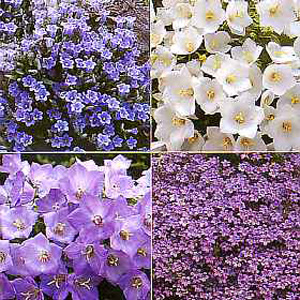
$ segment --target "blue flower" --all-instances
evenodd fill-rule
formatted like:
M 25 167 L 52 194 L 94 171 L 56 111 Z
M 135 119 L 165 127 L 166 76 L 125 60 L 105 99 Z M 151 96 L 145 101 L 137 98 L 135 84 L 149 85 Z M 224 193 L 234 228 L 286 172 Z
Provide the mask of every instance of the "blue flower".
M 137 144 L 137 140 L 131 136 L 126 142 L 129 148 L 132 149 L 136 148 Z
M 58 132 L 70 131 L 69 130 L 69 125 L 67 121 L 59 120 L 54 124 L 53 128 L 54 127 L 57 131 Z

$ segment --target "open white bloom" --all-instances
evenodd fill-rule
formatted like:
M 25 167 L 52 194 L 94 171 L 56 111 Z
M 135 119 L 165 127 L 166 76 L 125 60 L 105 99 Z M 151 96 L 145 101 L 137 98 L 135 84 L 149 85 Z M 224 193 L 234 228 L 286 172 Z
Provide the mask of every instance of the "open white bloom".
M 220 0 L 197 0 L 194 7 L 194 16 L 192 19 L 192 24 L 196 27 L 204 30 L 204 33 L 212 33 L 218 30 L 219 26 L 224 22 L 225 18 L 225 13 L 223 9 L 222 10 L 222 5 Z
M 240 93 L 248 90 L 252 88 L 251 82 L 249 78 L 249 66 L 235 60 L 230 60 L 223 64 L 221 68 L 217 71 L 216 76 L 218 82 L 222 85 L 225 92 L 230 96 L 238 95 Z
M 290 105 L 286 104 L 278 110 L 277 114 L 273 121 L 269 125 L 269 135 L 275 140 L 273 141 L 275 150 L 289 151 L 300 146 L 300 134 L 299 136 L 300 129 L 300 119 L 299 112 L 294 109 Z
M 193 85 L 193 78 L 191 74 L 188 70 L 186 66 L 183 66 L 180 71 L 173 71 L 168 73 L 164 78 L 165 86 L 163 93 L 163 98 L 164 102 L 170 104 L 175 112 L 182 116 L 192 116 L 195 112 L 195 95 Z
M 174 55 L 170 52 L 168 48 L 158 45 L 157 48 L 152 51 L 151 56 L 151 62 L 152 66 L 151 71 L 151 75 L 152 79 L 160 77 L 164 72 L 171 71 L 172 69 L 176 64 L 176 59 Z
M 274 93 L 268 90 L 264 91 L 261 97 L 260 104 L 261 108 L 262 107 L 268 106 L 272 104 L 275 98 L 275 97 Z
M 262 0 L 257 5 L 257 10 L 260 17 L 260 26 L 269 26 L 273 28 L 276 33 L 281 34 L 286 26 L 287 26 L 296 19 L 293 9 L 293 4 L 291 0 Z
M 231 51 L 232 58 L 240 61 L 250 65 L 254 63 L 259 57 L 263 49 L 263 47 L 258 45 L 252 40 L 248 37 L 244 42 L 242 46 L 237 46 L 232 48 Z
M 225 96 L 222 87 L 218 82 L 216 79 L 211 79 L 207 77 L 205 77 L 200 80 L 198 84 L 196 84 L 194 88 L 196 101 L 200 106 L 203 111 L 207 114 L 214 114 L 219 108 L 220 103 L 224 100 Z
M 193 16 L 193 7 L 188 3 L 178 3 L 172 8 L 171 9 L 171 13 L 173 17 L 173 23 L 172 21 L 173 29 L 175 30 L 189 26 L 192 18 Z
M 253 138 L 251 139 L 246 137 L 240 136 L 238 138 L 235 145 L 234 150 L 237 151 L 244 151 L 242 152 L 249 151 L 266 151 L 267 149 L 267 147 L 262 138 L 260 134 L 258 134 Z
M 262 73 L 259 67 L 255 64 L 254 64 L 250 66 L 249 71 L 249 77 L 252 87 L 248 90 L 246 92 L 252 95 L 253 99 L 258 100 L 261 95 L 262 91 Z
M 231 39 L 229 34 L 227 32 L 223 31 L 218 31 L 220 32 L 212 33 L 208 33 L 204 35 L 205 46 L 206 50 L 210 53 L 225 53 L 229 51 L 231 47 L 231 46 L 227 44 L 229 43 Z
M 297 57 L 294 48 L 290 46 L 283 46 L 283 47 L 278 44 L 274 42 L 269 42 L 267 46 L 266 45 L 266 49 L 270 57 L 274 63 L 286 63 L 291 62 L 297 60 Z
M 173 37 L 173 44 L 171 47 L 171 52 L 175 54 L 183 55 L 187 55 L 195 52 L 200 46 L 203 40 L 203 37 L 196 28 L 192 27 L 188 27 L 181 30 L 177 31 L 176 31 Z
M 283 106 L 287 104 L 290 105 L 299 112 L 300 112 L 300 84 L 296 84 L 293 88 L 289 89 L 286 93 L 281 96 L 277 103 L 277 108 L 280 110 Z
M 222 66 L 222 65 L 227 63 L 227 62 L 231 61 L 230 56 L 226 54 L 220 53 L 218 53 L 214 55 L 210 55 L 202 65 L 201 68 L 203 72 L 215 77 L 217 72 Z
M 264 118 L 264 113 L 262 108 L 255 105 L 255 102 L 249 93 L 245 93 L 230 102 L 226 103 L 220 106 L 221 115 L 220 128 L 223 133 L 239 134 L 242 136 L 250 138 L 254 138 L 257 132 L 257 128 Z
M 188 119 L 184 118 L 178 116 L 172 108 L 168 105 L 163 105 L 156 109 L 153 116 L 157 124 L 157 126 L 154 134 L 157 139 L 161 141 L 165 142 L 166 146 L 167 146 L 167 150 L 180 150 L 182 145 L 186 139 L 194 137 L 194 127 L 193 122 Z
M 164 23 L 160 20 L 159 20 L 156 22 L 151 24 L 150 40 L 151 48 L 153 48 L 157 46 L 163 42 L 163 40 L 167 33 Z
M 269 106 L 267 105 L 263 107 L 264 111 L 264 115 L 265 115 L 264 119 L 260 125 L 259 124 L 260 131 L 261 129 L 262 134 L 266 134 L 269 135 L 269 127 L 270 125 L 276 117 L 276 116 L 278 113 L 278 112 L 273 106 Z
M 245 35 L 245 28 L 252 24 L 252 20 L 248 13 L 248 4 L 247 2 L 243 0 L 238 0 L 240 1 L 230 1 L 226 9 L 226 17 L 227 23 L 230 29 L 234 34 L 241 35 Z
M 207 127 L 207 140 L 202 150 L 205 151 L 232 151 L 234 148 L 235 144 L 235 140 L 232 134 L 226 134 L 221 132 L 219 127 L 213 126 L 209 127 Z
M 205 142 L 204 138 L 201 135 L 198 131 L 195 131 L 194 134 L 194 136 L 189 138 L 185 140 L 181 148 L 184 151 L 198 151 L 202 150 L 202 148 Z
M 292 70 L 290 66 L 284 65 L 270 64 L 265 70 L 263 76 L 263 86 L 268 89 L 272 91 L 275 94 L 280 96 L 284 94 L 287 90 L 293 87 L 296 83 L 296 81 L 293 75 Z

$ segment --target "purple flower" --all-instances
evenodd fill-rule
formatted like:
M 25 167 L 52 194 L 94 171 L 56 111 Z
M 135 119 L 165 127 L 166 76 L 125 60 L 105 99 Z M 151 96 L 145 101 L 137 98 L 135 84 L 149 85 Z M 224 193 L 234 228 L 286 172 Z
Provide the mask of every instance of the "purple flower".
M 146 299 L 147 296 L 150 290 L 150 282 L 145 273 L 144 273 L 140 271 L 136 271 L 132 270 L 122 276 L 119 281 L 119 284 L 122 289 L 125 296 L 126 300 L 141 300 Z
M 36 203 L 37 205 L 37 209 L 40 213 L 44 213 L 53 212 L 60 210 L 61 208 L 66 206 L 66 198 L 62 192 L 58 189 L 51 189 L 47 195 L 42 198 L 37 199 Z
M 23 242 L 20 251 L 21 256 L 24 258 L 26 267 L 33 275 L 46 274 L 52 274 L 56 272 L 59 267 L 62 248 L 53 243 L 49 243 L 48 239 L 41 233 L 40 233 L 34 237 Z
M 43 300 L 44 298 L 42 291 L 38 286 L 32 277 L 27 277 L 25 278 L 18 278 L 16 279 L 12 282 L 15 289 L 16 293 L 17 300 L 25 300 L 32 299 L 39 300 Z
M 41 275 L 41 280 L 40 287 L 45 294 L 55 300 L 62 300 L 66 299 L 68 295 L 71 290 L 69 283 L 69 276 L 67 272 L 68 271 L 62 271 L 58 272 L 54 275 Z

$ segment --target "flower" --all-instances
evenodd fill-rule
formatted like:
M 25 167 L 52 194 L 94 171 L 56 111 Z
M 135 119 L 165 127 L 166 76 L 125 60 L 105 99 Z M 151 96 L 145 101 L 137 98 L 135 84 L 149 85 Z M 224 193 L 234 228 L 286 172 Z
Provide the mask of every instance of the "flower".
M 225 53 L 229 51 L 231 47 L 231 46 L 227 44 L 230 42 L 230 36 L 227 32 L 223 31 L 220 31 L 216 33 L 208 33 L 204 35 L 205 49 L 210 53 Z

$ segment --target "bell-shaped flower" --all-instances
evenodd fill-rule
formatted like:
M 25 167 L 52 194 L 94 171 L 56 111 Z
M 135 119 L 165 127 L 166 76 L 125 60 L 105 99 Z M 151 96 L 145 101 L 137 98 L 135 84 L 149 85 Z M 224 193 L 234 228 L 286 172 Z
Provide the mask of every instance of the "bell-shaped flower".
M 242 136 L 250 138 L 254 138 L 257 132 L 258 126 L 264 118 L 264 113 L 263 108 L 255 105 L 255 102 L 251 95 L 247 93 L 244 93 L 238 97 L 230 102 L 224 102 L 220 109 L 222 118 L 221 117 L 220 126 L 221 132 L 225 133 L 238 134 Z
M 266 47 L 266 49 L 270 57 L 274 63 L 288 63 L 297 60 L 297 57 L 294 48 L 290 46 L 283 46 L 283 47 L 278 44 L 274 42 L 269 42 Z
M 183 2 L 180 2 L 174 5 L 170 10 L 170 14 L 172 15 L 173 19 L 172 25 L 174 30 L 175 30 L 189 26 L 190 23 L 193 16 L 193 7 L 191 4 Z
M 225 53 L 229 51 L 231 47 L 231 46 L 227 44 L 231 41 L 230 35 L 227 32 L 223 31 L 219 31 L 215 33 L 208 33 L 204 35 L 205 49 L 210 53 Z
M 196 26 L 196 27 L 204 30 L 204 33 L 212 33 L 217 31 L 220 25 L 224 22 L 225 18 L 225 12 L 222 8 L 222 4 L 220 0 L 197 0 L 194 6 L 194 16 L 192 19 L 192 25 Z
M 226 66 L 226 63 L 231 61 L 231 59 L 229 55 L 221 53 L 216 53 L 218 54 L 211 55 L 204 61 L 201 67 L 201 69 L 203 72 L 215 77 L 217 73 L 218 70 L 221 69 L 222 65 L 225 64 Z
M 291 105 L 293 108 L 300 112 L 300 84 L 296 84 L 293 88 L 290 89 L 284 94 L 280 97 L 277 103 L 277 107 L 280 111 L 280 108 L 287 104 Z
M 193 27 L 188 27 L 180 30 L 175 31 L 175 33 L 173 37 L 173 43 L 170 49 L 172 53 L 180 55 L 188 55 L 194 53 L 200 46 L 203 40 L 203 36 L 199 30 Z
M 205 151 L 233 151 L 235 144 L 235 140 L 232 134 L 228 134 L 224 133 L 221 132 L 219 127 L 215 126 L 210 126 L 208 127 L 207 128 L 207 139 L 204 145 L 202 150 Z
M 290 66 L 284 65 L 270 64 L 265 70 L 263 76 L 263 86 L 271 91 L 275 94 L 280 96 L 282 95 L 296 84 L 296 81 L 293 75 L 292 70 Z
M 159 77 L 165 72 L 171 71 L 176 64 L 176 59 L 175 57 L 169 49 L 169 48 L 159 45 L 152 51 L 151 56 L 151 61 L 152 65 L 151 72 L 151 78 L 154 79 Z

